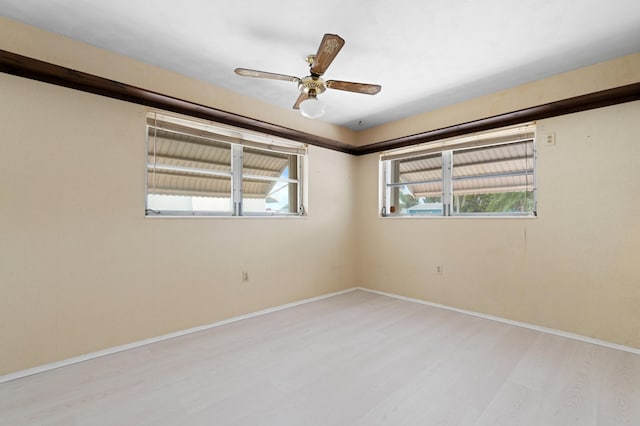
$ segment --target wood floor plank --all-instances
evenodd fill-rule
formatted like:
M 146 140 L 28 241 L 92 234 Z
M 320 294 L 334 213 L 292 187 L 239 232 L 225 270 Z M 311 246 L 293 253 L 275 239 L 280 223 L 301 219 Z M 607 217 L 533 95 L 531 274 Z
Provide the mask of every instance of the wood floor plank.
M 356 291 L 303 305 L 0 384 L 0 424 L 5 425 L 206 425 L 363 425 L 533 425 L 640 425 L 640 356 L 543 333 L 363 291 Z

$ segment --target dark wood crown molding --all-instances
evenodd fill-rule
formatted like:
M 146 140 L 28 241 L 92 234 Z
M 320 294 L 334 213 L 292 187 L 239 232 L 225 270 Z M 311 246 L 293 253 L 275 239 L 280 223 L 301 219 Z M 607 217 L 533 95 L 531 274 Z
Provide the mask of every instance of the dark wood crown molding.
M 0 50 L 0 71 L 9 74 L 125 101 L 150 107 L 239 127 L 342 152 L 353 154 L 354 146 L 345 143 L 236 114 L 148 90 L 68 68 L 9 52 L 4 50 Z
M 633 101 L 640 100 L 640 83 L 636 83 L 583 95 L 477 120 L 357 147 L 337 141 L 199 104 L 57 65 L 24 56 L 0 49 L 0 71 L 9 74 L 133 103 L 252 130 L 354 155 L 361 155 L 373 153 L 491 129 Z
M 416 134 L 370 144 L 356 148 L 354 154 L 361 155 L 395 149 L 452 137 L 460 136 L 476 132 L 543 119 L 638 100 L 640 100 L 640 83 L 627 85 L 583 95 L 511 112 Z

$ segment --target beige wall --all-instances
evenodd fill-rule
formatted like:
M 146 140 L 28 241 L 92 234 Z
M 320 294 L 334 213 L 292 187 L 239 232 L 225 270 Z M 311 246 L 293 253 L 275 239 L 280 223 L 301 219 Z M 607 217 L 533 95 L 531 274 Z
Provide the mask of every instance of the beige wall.
M 640 348 L 640 107 L 640 101 L 539 121 L 538 136 L 554 131 L 558 144 L 554 146 L 538 145 L 538 218 L 378 218 L 378 155 L 368 155 L 357 162 L 358 204 L 357 232 L 359 244 L 357 260 L 359 284 L 370 288 L 575 333 Z M 438 264 L 443 265 L 443 275 L 435 273 Z
M 0 116 L 2 120 L 0 155 L 0 375 L 321 294 L 360 285 L 640 347 L 639 243 L 638 102 L 541 121 L 539 129 L 557 133 L 557 147 L 541 147 L 539 158 L 540 216 L 535 219 L 378 219 L 377 214 L 377 156 L 353 157 L 312 146 L 309 157 L 309 218 L 144 219 L 144 107 L 15 77 L 0 73 Z M 640 81 L 640 54 L 575 72 L 567 90 L 568 77 L 556 78 L 418 116 L 359 135 L 318 121 L 305 120 L 289 110 L 274 108 L 190 79 L 0 18 L 0 48 L 348 143 L 369 142 L 489 115 L 485 111 L 495 111 L 556 96 L 575 96 L 583 90 Z M 248 283 L 239 282 L 244 269 L 251 275 Z M 444 264 L 444 275 L 435 275 L 436 264 Z
M 350 287 L 354 284 L 352 213 L 354 157 L 311 146 L 309 157 L 309 216 L 305 218 L 260 218 L 144 219 L 145 151 L 145 109 L 139 106 L 11 76 L 0 73 L 0 116 L 3 122 L 0 155 L 0 375 L 86 353 L 147 338 Z M 249 271 L 249 283 L 241 283 L 241 271 Z

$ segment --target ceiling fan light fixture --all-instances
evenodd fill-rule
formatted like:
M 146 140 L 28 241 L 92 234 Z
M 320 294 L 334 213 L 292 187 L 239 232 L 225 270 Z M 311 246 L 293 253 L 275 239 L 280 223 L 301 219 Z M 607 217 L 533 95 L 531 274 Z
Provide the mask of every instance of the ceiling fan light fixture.
M 300 111 L 303 116 L 311 119 L 315 119 L 320 117 L 324 114 L 326 105 L 323 101 L 314 96 L 310 96 L 309 98 L 304 101 L 300 103 Z

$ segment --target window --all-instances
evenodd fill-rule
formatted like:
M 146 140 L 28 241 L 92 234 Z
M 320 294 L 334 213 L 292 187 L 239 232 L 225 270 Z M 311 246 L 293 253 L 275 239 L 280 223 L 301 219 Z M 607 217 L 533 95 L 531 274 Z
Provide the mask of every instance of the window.
M 236 216 L 259 215 L 300 215 L 304 213 L 302 189 L 303 165 L 307 150 L 306 145 L 222 125 L 206 123 L 151 112 L 147 118 L 147 171 L 146 216 L 199 216 L 221 215 Z
M 381 216 L 461 216 L 466 215 L 535 216 L 535 127 L 530 124 L 490 131 L 469 136 L 428 143 L 406 149 L 387 152 L 381 156 Z

